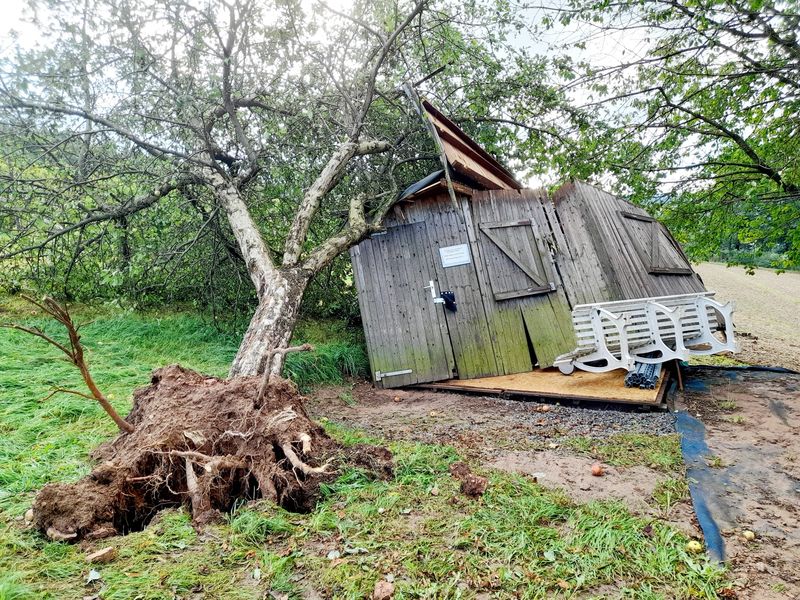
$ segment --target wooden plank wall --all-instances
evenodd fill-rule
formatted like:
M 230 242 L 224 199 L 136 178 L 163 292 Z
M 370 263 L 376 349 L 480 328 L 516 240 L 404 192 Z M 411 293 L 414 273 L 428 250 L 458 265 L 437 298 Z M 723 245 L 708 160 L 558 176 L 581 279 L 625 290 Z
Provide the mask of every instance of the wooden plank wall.
M 550 200 L 543 190 L 496 190 L 459 196 L 458 207 L 453 206 L 446 192 L 439 190 L 427 197 L 396 207 L 387 220 L 387 233 L 363 242 L 350 250 L 372 371 L 413 368 L 414 374 L 382 382 L 385 387 L 448 379 L 456 366 L 461 379 L 510 374 L 532 370 L 528 336 L 532 343 L 540 366 L 549 366 L 555 357 L 574 348 L 575 340 L 569 311 L 575 304 L 705 291 L 697 274 L 683 275 L 652 274 L 635 243 L 647 243 L 646 228 L 627 228 L 620 211 L 646 216 L 643 210 L 584 183 L 564 185 Z M 507 258 L 497 253 L 480 229 L 480 224 L 529 220 L 536 236 L 530 237 L 523 230 L 504 233 L 524 246 L 534 240 L 541 259 L 536 266 L 548 270 L 547 279 L 556 283 L 555 292 L 495 300 L 488 269 L 496 269 L 497 282 L 513 290 L 516 276 L 522 289 L 530 279 Z M 471 256 L 470 264 L 443 268 L 438 248 L 467 243 Z M 455 292 L 458 309 L 455 314 L 432 302 L 430 291 L 423 287 L 435 279 L 437 295 L 446 290 Z M 664 262 L 679 264 L 686 258 L 666 233 L 659 241 Z M 520 258 L 530 259 L 530 247 L 521 248 Z
M 706 291 L 698 274 L 679 275 L 652 274 L 638 251 L 620 211 L 648 216 L 644 210 L 588 184 L 576 182 L 564 185 L 553 194 L 553 204 L 547 208 L 555 235 L 562 238 L 558 242 L 557 263 L 562 273 L 572 305 L 594 302 L 681 294 Z
M 365 241 L 350 250 L 373 379 L 376 371 L 387 372 L 411 369 L 413 373 L 389 377 L 377 384 L 382 387 L 394 387 L 451 378 L 453 361 L 445 322 L 431 301 L 430 292 L 424 288 L 431 276 L 433 264 L 427 240 L 426 223 L 416 223 L 389 228 L 386 233 Z
M 462 210 L 464 199 L 460 200 L 461 206 L 458 213 L 446 194 L 440 194 L 431 198 L 409 204 L 403 208 L 401 215 L 394 214 L 389 222 L 426 223 L 429 246 L 435 265 L 435 278 L 438 282 L 437 294 L 447 290 L 455 293 L 458 310 L 454 312 L 446 311 L 438 304 L 446 319 L 459 378 L 474 378 L 503 372 L 498 366 L 495 349 L 496 340 L 489 329 L 482 294 L 483 277 L 479 278 L 481 265 L 477 262 L 471 247 L 471 264 L 443 268 L 439 255 L 439 248 L 470 243 Z
M 484 297 L 490 319 L 496 329 L 496 338 L 501 341 L 501 353 L 509 356 L 508 368 L 503 372 L 508 374 L 530 369 L 520 362 L 522 354 L 527 354 L 527 342 L 524 337 L 526 329 L 531 339 L 540 368 L 550 366 L 557 356 L 574 349 L 575 341 L 569 304 L 561 278 L 551 257 L 550 247 L 553 242 L 543 205 L 546 195 L 542 190 L 495 190 L 486 192 L 476 192 L 471 203 L 476 231 L 482 223 L 530 220 L 534 236 L 535 250 L 539 255 L 537 263 L 544 268 L 547 280 L 556 283 L 555 291 L 506 300 L 495 300 L 490 290 Z M 481 233 L 478 245 L 484 262 L 491 241 Z M 528 279 L 521 271 L 514 269 L 506 275 L 521 281 L 523 286 Z M 507 267 L 496 262 L 488 267 L 498 269 Z M 525 243 L 528 237 L 518 239 L 519 243 Z
M 479 223 L 474 214 L 474 205 L 471 199 L 463 198 L 462 209 L 472 254 L 476 265 L 482 300 L 497 362 L 496 374 L 510 374 L 527 371 L 533 368 L 523 321 L 518 301 L 510 300 L 500 306 L 493 301 L 490 275 L 487 269 L 496 268 L 491 263 L 487 264 L 486 255 L 480 243 Z

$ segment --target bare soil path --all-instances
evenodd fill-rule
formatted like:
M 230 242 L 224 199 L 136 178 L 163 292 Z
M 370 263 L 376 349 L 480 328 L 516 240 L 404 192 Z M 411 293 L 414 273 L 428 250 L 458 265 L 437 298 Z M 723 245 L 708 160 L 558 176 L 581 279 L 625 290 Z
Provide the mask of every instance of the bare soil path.
M 771 600 L 800 598 L 800 435 L 800 376 L 783 373 L 719 370 L 688 378 L 686 390 L 676 396 L 676 408 L 686 408 L 704 422 L 709 453 L 707 460 L 717 484 L 704 485 L 708 492 L 709 505 L 725 541 L 726 550 L 741 598 Z M 744 531 L 754 531 L 756 539 L 746 540 Z
M 422 390 L 378 390 L 364 383 L 349 387 L 319 389 L 306 403 L 309 413 L 387 440 L 405 440 L 452 445 L 475 466 L 504 470 L 531 476 L 544 486 L 560 488 L 579 503 L 594 500 L 622 500 L 631 511 L 646 518 L 664 520 L 688 534 L 703 539 L 689 500 L 682 496 L 665 508 L 654 501 L 658 489 L 684 477 L 680 455 L 659 465 L 643 453 L 628 464 L 609 460 L 604 477 L 592 477 L 591 469 L 604 447 L 616 447 L 624 437 L 658 433 L 658 439 L 674 440 L 674 416 L 667 412 L 647 412 L 629 407 L 591 405 L 571 406 Z M 800 562 L 800 508 L 800 430 L 796 425 L 800 410 L 800 376 L 783 373 L 706 369 L 687 378 L 685 392 L 676 396 L 676 405 L 703 420 L 710 454 L 706 458 L 725 484 L 719 496 L 725 510 L 718 522 L 724 537 L 734 586 L 727 598 L 779 600 L 800 598 L 800 583 L 796 567 Z M 756 538 L 749 542 L 744 536 L 745 530 L 755 532 Z
M 668 521 L 688 534 L 699 537 L 701 532 L 694 523 L 689 502 L 678 502 L 668 511 L 661 510 L 653 501 L 654 490 L 666 480 L 682 476 L 681 456 L 666 456 L 661 464 L 652 463 L 641 456 L 635 456 L 632 464 L 604 464 L 605 475 L 601 477 L 592 476 L 592 467 L 598 460 L 593 454 L 592 446 L 607 443 L 613 446 L 621 436 L 665 435 L 665 446 L 669 448 L 675 438 L 674 420 L 670 412 L 648 411 L 623 405 L 596 405 L 566 406 L 475 395 L 411 389 L 379 390 L 368 384 L 360 384 L 344 396 L 351 401 L 343 401 L 343 388 L 320 388 L 305 404 L 313 418 L 326 418 L 385 440 L 401 440 L 450 445 L 475 465 L 534 477 L 541 485 L 564 489 L 574 501 L 621 500 L 633 513 Z M 570 441 L 583 440 L 585 444 L 575 445 Z
M 770 269 L 757 269 L 751 276 L 741 267 L 729 267 L 716 263 L 701 263 L 694 268 L 702 277 L 707 289 L 715 291 L 717 300 L 734 300 L 736 304 L 734 319 L 741 351 L 735 358 L 746 363 L 771 366 L 781 366 L 800 371 L 800 272 L 779 273 Z

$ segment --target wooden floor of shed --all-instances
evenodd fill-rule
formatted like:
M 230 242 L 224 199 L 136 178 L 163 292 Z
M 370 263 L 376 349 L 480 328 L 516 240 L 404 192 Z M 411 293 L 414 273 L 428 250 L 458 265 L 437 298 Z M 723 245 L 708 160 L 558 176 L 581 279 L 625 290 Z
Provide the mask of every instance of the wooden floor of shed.
M 563 375 L 556 369 L 546 369 L 510 375 L 488 377 L 464 380 L 455 379 L 428 384 L 420 387 L 452 391 L 464 391 L 491 394 L 509 394 L 545 398 L 603 402 L 616 402 L 641 405 L 659 405 L 663 403 L 670 376 L 667 369 L 663 369 L 658 385 L 652 390 L 636 388 L 628 388 L 624 386 L 625 371 L 619 370 L 603 373 L 591 373 L 577 370 L 569 376 Z

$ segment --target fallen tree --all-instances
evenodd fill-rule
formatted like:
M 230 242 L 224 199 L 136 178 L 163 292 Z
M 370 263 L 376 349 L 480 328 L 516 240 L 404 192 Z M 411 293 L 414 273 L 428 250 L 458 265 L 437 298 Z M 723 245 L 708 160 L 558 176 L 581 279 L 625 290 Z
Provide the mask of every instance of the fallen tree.
M 333 441 L 320 426 L 309 419 L 296 386 L 266 369 L 261 377 L 239 377 L 226 380 L 207 376 L 174 364 L 154 371 L 150 385 L 135 391 L 132 412 L 123 420 L 100 390 L 89 371 L 79 330 L 66 307 L 46 296 L 41 302 L 25 295 L 25 299 L 65 327 L 69 342 L 62 343 L 38 327 L 8 322 L 2 326 L 37 336 L 62 352 L 77 367 L 91 394 L 57 386 L 46 399 L 57 393 L 69 393 L 99 402 L 121 431 L 116 438 L 96 448 L 93 457 L 101 462 L 90 474 L 75 483 L 49 483 L 38 494 L 33 506 L 34 524 L 51 539 L 59 541 L 99 539 L 141 529 L 161 508 L 187 505 L 198 528 L 216 520 L 241 500 L 265 498 L 291 511 L 308 512 L 316 505 L 321 483 L 335 478 L 343 464 L 363 467 L 375 477 L 387 478 L 392 475 L 392 455 L 387 449 L 363 445 L 346 448 Z M 274 355 L 314 350 L 310 344 L 273 350 L 263 358 L 268 363 Z

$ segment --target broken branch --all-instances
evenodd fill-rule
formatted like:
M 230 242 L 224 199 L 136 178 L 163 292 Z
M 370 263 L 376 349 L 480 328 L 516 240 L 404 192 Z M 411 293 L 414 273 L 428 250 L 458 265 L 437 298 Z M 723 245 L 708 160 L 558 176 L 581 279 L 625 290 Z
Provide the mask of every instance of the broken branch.
M 313 351 L 314 347 L 310 344 L 306 343 L 299 346 L 295 346 L 284 348 L 276 348 L 268 352 L 264 360 L 264 369 L 261 383 L 258 392 L 255 404 L 256 407 L 261 407 L 266 391 L 271 379 L 271 365 L 273 358 L 277 355 L 281 355 L 293 352 Z
M 123 432 L 130 433 L 134 431 L 133 425 L 122 419 L 97 386 L 90 372 L 84 356 L 84 351 L 78 331 L 78 327 L 74 323 L 67 309 L 49 297 L 45 297 L 41 302 L 27 295 L 21 295 L 22 298 L 42 310 L 55 320 L 66 328 L 69 339 L 69 348 L 65 345 L 58 342 L 38 328 L 27 327 L 14 323 L 5 323 L 0 325 L 2 327 L 18 330 L 43 339 L 61 351 L 69 358 L 70 362 L 78 368 L 84 381 L 90 392 L 90 396 L 71 390 L 58 388 L 56 391 L 71 393 L 93 399 L 100 403 L 105 411 Z

